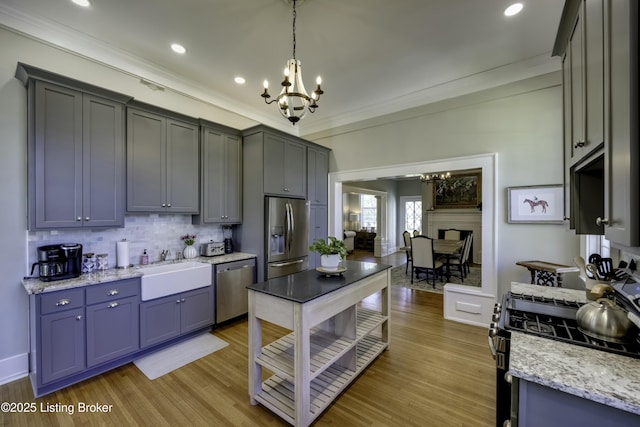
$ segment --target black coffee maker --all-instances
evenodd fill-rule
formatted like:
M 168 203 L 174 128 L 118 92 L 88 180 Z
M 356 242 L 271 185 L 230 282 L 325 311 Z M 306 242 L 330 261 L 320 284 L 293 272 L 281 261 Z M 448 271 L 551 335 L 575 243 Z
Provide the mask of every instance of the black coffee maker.
M 233 238 L 232 240 L 233 233 L 232 229 L 233 230 L 232 226 L 224 226 L 222 227 L 224 242 L 224 248 L 225 254 L 228 254 L 233 252 Z
M 43 281 L 50 281 L 68 279 L 78 277 L 81 273 L 82 245 L 77 243 L 68 243 L 66 244 L 41 246 L 37 248 L 37 253 L 38 261 L 32 265 L 31 275 L 33 275 L 36 265 L 39 269 L 39 278 Z

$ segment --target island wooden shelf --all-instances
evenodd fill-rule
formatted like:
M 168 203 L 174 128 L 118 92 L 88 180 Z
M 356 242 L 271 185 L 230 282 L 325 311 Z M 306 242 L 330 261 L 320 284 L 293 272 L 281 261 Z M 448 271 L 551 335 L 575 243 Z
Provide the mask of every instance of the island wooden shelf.
M 315 420 L 364 369 L 389 347 L 389 323 L 390 271 L 389 266 L 350 261 L 344 277 L 327 279 L 312 271 L 290 275 L 284 287 L 282 281 L 252 285 L 249 289 L 249 392 L 252 404 L 260 403 L 292 425 L 307 426 Z M 293 331 L 266 345 L 262 343 L 261 323 L 262 319 Z M 379 308 L 362 308 L 359 303 L 365 298 L 380 292 Z M 262 381 L 264 368 L 272 374 L 266 381 Z M 296 295 L 292 290 L 307 287 Z

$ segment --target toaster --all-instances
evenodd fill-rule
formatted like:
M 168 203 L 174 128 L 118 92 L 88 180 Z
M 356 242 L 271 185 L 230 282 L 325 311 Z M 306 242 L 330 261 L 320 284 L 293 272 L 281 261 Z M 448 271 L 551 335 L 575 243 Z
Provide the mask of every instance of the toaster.
M 200 255 L 208 257 L 214 256 L 223 255 L 225 254 L 224 242 L 214 242 L 212 241 L 208 243 L 201 244 L 200 249 Z

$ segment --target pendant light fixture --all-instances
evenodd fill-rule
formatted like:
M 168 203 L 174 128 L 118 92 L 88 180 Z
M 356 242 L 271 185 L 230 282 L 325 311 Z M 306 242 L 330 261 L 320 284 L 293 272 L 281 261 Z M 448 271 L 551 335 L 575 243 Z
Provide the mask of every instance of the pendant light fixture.
M 421 174 L 420 177 L 421 182 L 428 182 L 443 181 L 448 179 L 452 177 L 451 176 L 450 171 L 445 173 Z
M 301 62 L 296 59 L 296 0 L 292 0 L 293 6 L 293 53 L 292 58 L 287 61 L 284 71 L 284 79 L 281 83 L 282 89 L 280 93 L 275 99 L 269 100 L 271 96 L 268 91 L 268 81 L 264 80 L 264 91 L 261 95 L 267 104 L 276 102 L 281 114 L 286 118 L 294 125 L 306 115 L 307 111 L 314 113 L 318 105 L 319 97 L 324 93 L 321 87 L 321 79 L 318 75 L 316 82 L 316 88 L 310 97 L 304 87 L 301 72 Z

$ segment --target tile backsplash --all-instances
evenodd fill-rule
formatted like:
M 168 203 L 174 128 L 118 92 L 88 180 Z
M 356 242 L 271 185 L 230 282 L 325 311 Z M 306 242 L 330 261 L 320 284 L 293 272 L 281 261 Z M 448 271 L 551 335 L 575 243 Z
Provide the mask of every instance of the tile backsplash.
M 126 239 L 129 243 L 129 263 L 135 265 L 140 264 L 140 258 L 145 248 L 149 257 L 149 263 L 158 261 L 162 250 L 168 249 L 170 253 L 167 259 L 175 259 L 177 254 L 182 252 L 185 246 L 180 237 L 189 234 L 197 235 L 195 245 L 199 250 L 199 244 L 211 241 L 219 242 L 223 240 L 222 226 L 218 225 L 193 225 L 191 215 L 169 215 L 150 214 L 146 215 L 125 215 L 125 228 L 66 230 L 28 232 L 28 269 L 37 259 L 37 247 L 45 245 L 67 243 L 79 243 L 83 245 L 83 253 L 108 254 L 109 268 L 116 267 L 116 242 Z

